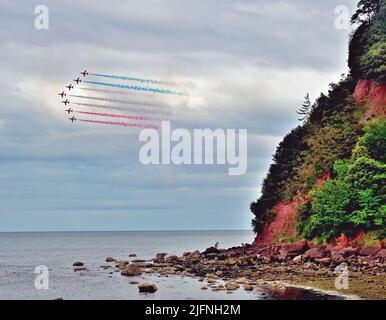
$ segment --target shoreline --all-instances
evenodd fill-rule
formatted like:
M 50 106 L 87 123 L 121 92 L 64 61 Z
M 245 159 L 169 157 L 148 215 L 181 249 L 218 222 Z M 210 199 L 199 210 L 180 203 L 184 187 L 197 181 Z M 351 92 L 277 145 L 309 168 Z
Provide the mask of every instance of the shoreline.
M 303 240 L 296 244 L 244 246 L 227 249 L 208 248 L 204 251 L 185 252 L 182 256 L 170 255 L 166 253 L 158 253 L 154 259 L 150 260 L 134 259 L 130 261 L 116 260 L 110 257 L 106 261 L 115 263 L 116 272 L 120 272 L 122 276 L 135 277 L 143 274 L 152 274 L 162 277 L 175 276 L 190 277 L 203 283 L 201 290 L 224 291 L 230 294 L 237 290 L 242 290 L 259 292 L 264 288 L 278 299 L 291 299 L 288 292 L 295 288 L 312 291 L 323 295 L 334 296 L 340 299 L 367 299 L 386 300 L 386 265 L 383 256 L 386 249 L 362 246 L 341 248 L 311 245 Z M 337 289 L 334 284 L 337 277 L 335 267 L 343 263 L 349 267 L 348 289 Z M 103 268 L 113 267 L 109 265 Z

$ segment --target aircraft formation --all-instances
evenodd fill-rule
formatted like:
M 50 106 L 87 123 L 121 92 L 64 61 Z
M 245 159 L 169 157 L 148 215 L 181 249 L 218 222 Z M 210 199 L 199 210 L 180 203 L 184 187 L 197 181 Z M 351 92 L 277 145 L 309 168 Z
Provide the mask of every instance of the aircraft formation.
M 165 98 L 172 97 L 176 98 L 187 95 L 178 91 L 174 83 L 165 81 L 125 76 L 119 76 L 107 74 L 94 73 L 84 70 L 69 84 L 65 86 L 65 89 L 58 93 L 64 106 L 69 108 L 64 110 L 69 117 L 68 119 L 71 123 L 78 122 L 141 128 L 153 128 L 158 129 L 157 124 L 149 124 L 149 122 L 158 122 L 165 119 L 160 119 L 160 114 L 162 117 L 171 115 L 171 105 L 165 102 Z M 97 109 L 120 111 L 124 113 L 118 114 L 104 111 L 94 112 L 95 107 Z M 110 121 L 111 118 L 130 119 L 131 122 L 118 122 Z M 98 119 L 82 118 L 86 116 L 91 117 L 98 117 Z M 157 117 L 147 116 L 150 114 L 158 115 Z M 100 120 L 100 117 L 109 118 Z

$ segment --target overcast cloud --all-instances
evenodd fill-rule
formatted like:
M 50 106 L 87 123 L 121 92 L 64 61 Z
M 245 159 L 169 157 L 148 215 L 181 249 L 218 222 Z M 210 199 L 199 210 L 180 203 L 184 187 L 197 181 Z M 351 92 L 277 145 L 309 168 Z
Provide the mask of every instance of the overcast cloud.
M 297 125 L 297 109 L 308 91 L 313 100 L 346 71 L 348 30 L 336 30 L 334 8 L 343 4 L 353 11 L 356 1 L 350 0 L 312 1 L 308 0 L 204 1 L 159 0 L 97 1 L 0 1 L 0 64 L 2 72 L 0 83 L 0 231 L 27 230 L 143 230 L 166 229 L 249 229 L 252 216 L 249 211 L 249 203 L 255 200 L 277 144 L 290 129 Z M 85 68 L 91 71 L 176 81 L 193 96 L 174 107 L 176 114 L 172 127 L 249 129 L 248 172 L 242 176 L 227 176 L 227 166 L 142 166 L 138 160 L 138 130 L 75 124 L 68 123 L 57 93 Z M 38 3 L 47 5 L 50 11 L 50 30 L 34 29 L 35 7 Z

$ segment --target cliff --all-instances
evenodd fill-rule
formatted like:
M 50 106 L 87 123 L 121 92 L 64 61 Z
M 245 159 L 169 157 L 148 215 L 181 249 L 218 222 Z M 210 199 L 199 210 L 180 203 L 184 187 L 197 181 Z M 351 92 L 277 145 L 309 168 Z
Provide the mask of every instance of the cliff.
M 311 105 L 307 96 L 298 113 L 302 116 L 302 124 L 290 132 L 278 146 L 268 173 L 263 183 L 260 197 L 251 204 L 251 210 L 255 216 L 252 224 L 257 235 L 254 245 L 265 243 L 293 242 L 302 239 L 346 243 L 365 237 L 382 241 L 386 235 L 386 165 L 385 160 L 386 144 L 386 6 L 383 1 L 370 0 L 359 2 L 357 11 L 351 21 L 359 26 L 351 36 L 349 47 L 349 63 L 350 74 L 342 77 L 339 83 L 331 84 L 327 95 L 323 94 Z

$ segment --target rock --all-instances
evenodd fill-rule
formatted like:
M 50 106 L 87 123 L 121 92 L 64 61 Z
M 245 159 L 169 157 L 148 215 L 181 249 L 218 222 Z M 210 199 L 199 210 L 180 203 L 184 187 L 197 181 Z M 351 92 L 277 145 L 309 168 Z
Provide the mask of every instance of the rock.
M 183 255 L 185 257 L 191 254 L 191 252 L 184 252 Z
M 244 277 L 240 278 L 235 281 L 237 284 L 248 284 L 248 279 Z
M 220 249 L 219 251 L 218 249 L 214 247 L 210 247 L 206 249 L 203 253 L 205 255 L 215 253 L 217 254 L 220 253 Z
M 237 264 L 238 263 L 238 259 L 236 258 L 228 258 L 230 259 L 226 259 L 225 262 L 226 264 L 232 266 Z
M 208 287 L 204 286 L 203 287 L 202 285 L 201 290 L 208 290 Z
M 173 255 L 166 257 L 166 262 L 169 263 L 177 263 L 178 261 L 178 257 L 176 255 Z
M 207 281 L 208 284 L 216 283 L 216 279 L 212 278 L 208 278 Z
M 156 263 L 164 263 L 165 261 L 165 256 L 168 254 L 166 253 L 157 253 L 155 258 L 152 260 Z
M 134 280 L 127 282 L 131 285 L 139 284 L 139 282 L 137 281 L 132 281 Z
M 307 250 L 309 249 L 309 248 L 307 240 L 302 240 L 292 245 L 287 246 L 286 250 L 287 250 L 290 255 L 298 255 L 303 253 Z
M 229 282 L 225 284 L 226 289 L 230 291 L 236 290 L 240 287 L 239 284 L 238 284 L 234 282 Z
M 106 260 L 106 262 L 114 262 L 117 260 L 115 258 L 111 257 L 107 257 Z
M 84 266 L 84 263 L 82 262 L 75 262 L 74 261 L 73 266 L 76 267 Z
M 249 291 L 253 291 L 253 286 L 248 284 L 245 284 L 244 286 L 244 290 Z
M 302 262 L 303 258 L 302 255 L 297 255 L 297 256 L 293 258 L 293 260 L 295 263 L 299 263 Z
M 359 250 L 358 248 L 351 247 L 348 247 L 344 248 L 337 252 L 339 253 L 344 257 L 356 256 L 357 255 Z
M 380 249 L 376 255 L 376 258 L 379 258 L 382 262 L 386 262 L 386 249 L 381 249 L 381 251 Z
M 145 283 L 138 285 L 139 292 L 144 293 L 153 293 L 157 291 L 158 289 L 155 284 Z
M 137 257 L 137 254 L 133 253 L 131 253 L 127 256 L 132 257 Z
M 147 261 L 143 259 L 134 259 L 130 262 L 137 263 L 144 263 Z
M 330 260 L 332 259 L 327 257 L 325 258 L 316 258 L 315 261 L 316 262 L 320 264 L 325 266 L 329 266 L 330 265 L 332 260 Z
M 85 267 L 74 267 L 74 272 L 84 271 L 88 271 L 89 270 Z
M 280 261 L 284 261 L 288 259 L 289 257 L 289 252 L 287 250 L 283 249 L 282 248 L 279 252 L 279 254 L 277 258 Z
M 116 260 L 115 262 L 115 266 L 119 268 L 120 267 L 124 267 L 128 265 L 129 263 L 129 261 L 121 260 Z
M 308 260 L 312 260 L 317 259 L 324 258 L 324 253 L 318 247 L 314 247 L 306 251 L 303 255 L 303 259 L 307 261 Z
M 376 256 L 377 254 L 381 249 L 380 247 L 376 246 L 365 246 L 359 251 L 359 255 L 364 256 Z
M 345 259 L 340 253 L 336 252 L 334 252 L 333 254 L 332 252 L 331 258 L 332 262 L 336 264 L 337 265 L 338 265 L 344 262 L 345 260 Z
M 138 276 L 142 275 L 142 271 L 138 266 L 134 265 L 129 265 L 129 266 L 121 271 L 121 275 L 126 276 Z
M 216 253 L 210 253 L 206 254 L 206 256 L 207 259 L 212 259 L 216 258 L 218 254 Z
M 64 300 L 63 297 L 57 297 L 59 298 L 55 298 L 52 300 L 60 301 Z

